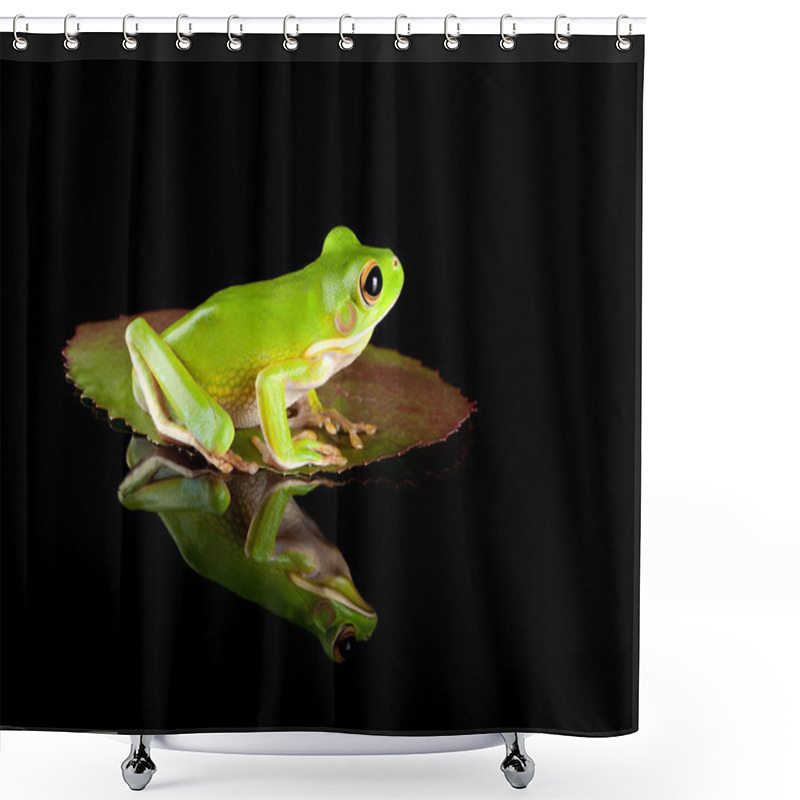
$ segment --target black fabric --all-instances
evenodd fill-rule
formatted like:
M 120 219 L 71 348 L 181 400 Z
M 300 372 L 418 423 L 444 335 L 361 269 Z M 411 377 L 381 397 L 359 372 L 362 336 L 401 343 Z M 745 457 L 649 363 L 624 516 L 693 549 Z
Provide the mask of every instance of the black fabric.
M 342 53 L 330 37 L 305 37 L 291 59 L 275 37 L 248 37 L 239 62 L 224 48 L 224 37 L 197 37 L 185 61 L 168 35 L 129 55 L 114 37 L 84 37 L 79 52 L 66 54 L 59 37 L 35 37 L 27 54 L 16 54 L 3 36 L 0 66 L 2 201 L 0 308 L 2 316 L 2 538 L 0 728 L 151 732 L 308 729 L 397 734 L 527 731 L 604 735 L 632 732 L 637 727 L 641 248 L 641 138 L 643 38 L 620 54 L 612 37 L 589 37 L 559 55 L 548 37 L 526 37 L 508 54 L 490 37 L 466 37 L 461 50 L 448 54 L 437 37 L 416 37 L 409 52 L 397 54 L 390 37 L 360 37 L 352 54 Z M 316 259 L 327 231 L 348 224 L 363 242 L 392 248 L 404 263 L 405 285 L 397 305 L 377 327 L 372 341 L 421 360 L 478 404 L 468 423 L 446 442 L 357 470 L 356 479 L 297 500 L 346 558 L 359 591 L 378 613 L 376 632 L 343 664 L 333 663 L 310 633 L 196 573 L 184 560 L 158 515 L 124 510 L 117 499 L 129 437 L 83 405 L 63 373 L 62 350 L 78 324 L 156 308 L 193 307 L 224 286 L 275 277 Z

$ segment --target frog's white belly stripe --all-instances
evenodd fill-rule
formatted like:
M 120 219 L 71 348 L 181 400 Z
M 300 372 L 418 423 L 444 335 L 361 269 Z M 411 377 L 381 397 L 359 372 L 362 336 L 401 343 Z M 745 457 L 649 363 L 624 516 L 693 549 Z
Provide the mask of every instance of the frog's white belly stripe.
M 289 571 L 288 575 L 291 581 L 300 588 L 321 597 L 335 601 L 366 618 L 374 618 L 378 615 L 374 610 L 361 607 L 348 598 L 343 594 L 332 587 L 321 584 L 314 583 L 305 579 L 295 572 Z
M 304 354 L 304 358 L 312 358 L 320 353 L 335 350 L 346 350 L 356 345 L 364 339 L 368 339 L 371 335 L 374 328 L 377 322 L 358 334 L 348 337 L 323 340 L 315 343 L 308 348 Z M 358 353 L 362 352 L 359 348 Z
M 285 389 L 285 403 L 287 408 L 303 397 L 306 392 L 324 385 L 331 376 L 348 366 L 357 358 L 366 346 L 370 338 L 376 323 L 358 334 L 353 336 L 324 340 L 314 343 L 304 352 L 304 358 L 316 360 L 320 362 L 321 369 L 317 372 L 313 381 L 287 381 Z

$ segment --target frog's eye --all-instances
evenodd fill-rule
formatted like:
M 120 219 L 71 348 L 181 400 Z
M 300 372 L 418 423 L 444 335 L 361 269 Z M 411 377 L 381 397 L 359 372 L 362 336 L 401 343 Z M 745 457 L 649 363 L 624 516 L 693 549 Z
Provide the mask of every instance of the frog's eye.
M 371 261 L 363 268 L 360 278 L 360 288 L 362 296 L 366 304 L 370 306 L 377 302 L 381 293 L 383 282 L 381 270 L 377 262 Z
M 335 660 L 340 663 L 346 661 L 352 654 L 355 643 L 355 630 L 354 626 L 350 624 L 345 624 L 339 632 L 333 646 L 333 655 Z

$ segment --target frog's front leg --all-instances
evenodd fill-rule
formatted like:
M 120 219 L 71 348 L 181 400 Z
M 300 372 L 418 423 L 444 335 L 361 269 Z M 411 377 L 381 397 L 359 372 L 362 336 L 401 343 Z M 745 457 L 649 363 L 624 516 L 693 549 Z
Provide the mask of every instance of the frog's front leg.
M 290 428 L 303 428 L 310 425 L 320 428 L 324 427 L 330 435 L 336 435 L 341 429 L 349 435 L 351 445 L 356 449 L 362 449 L 364 445 L 358 433 L 374 434 L 378 428 L 375 424 L 360 422 L 352 422 L 337 410 L 333 408 L 325 409 L 314 389 L 308 391 L 306 396 L 297 402 L 297 414 L 289 419 Z
M 314 432 L 305 430 L 292 438 L 286 411 L 286 393 L 287 383 L 291 382 L 296 386 L 322 379 L 322 375 L 315 375 L 316 370 L 322 370 L 322 366 L 315 367 L 304 360 L 298 359 L 272 365 L 260 371 L 256 378 L 256 396 L 263 440 L 255 435 L 251 440 L 261 453 L 265 463 L 282 471 L 290 471 L 309 464 L 317 464 L 321 466 L 346 464 L 347 460 L 335 446 L 317 441 Z
M 230 450 L 235 430 L 230 416 L 193 378 L 165 341 L 155 332 L 145 319 L 140 317 L 132 321 L 126 329 L 126 341 L 135 373 L 134 395 L 138 387 L 145 406 L 162 440 L 194 448 L 210 462 L 226 473 L 234 468 L 252 473 L 258 470 L 257 464 L 246 461 Z M 173 419 L 166 407 L 165 399 L 177 419 Z
M 296 478 L 281 478 L 269 490 L 250 522 L 244 547 L 247 557 L 257 561 L 276 561 L 275 544 L 287 505 L 295 497 L 307 494 L 318 486 L 319 482 L 310 482 Z

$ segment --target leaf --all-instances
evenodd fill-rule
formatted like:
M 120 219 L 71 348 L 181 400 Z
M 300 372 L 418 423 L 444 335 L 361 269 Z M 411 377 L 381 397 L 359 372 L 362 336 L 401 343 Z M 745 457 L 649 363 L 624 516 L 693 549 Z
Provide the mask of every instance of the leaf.
M 362 436 L 364 449 L 353 449 L 346 434 L 331 436 L 324 430 L 316 431 L 319 439 L 336 445 L 347 459 L 346 466 L 306 467 L 294 472 L 310 473 L 319 471 L 338 472 L 406 452 L 412 448 L 442 441 L 455 432 L 474 410 L 475 403 L 464 398 L 460 391 L 447 383 L 434 371 L 397 351 L 369 345 L 351 366 L 333 376 L 317 393 L 325 407 L 334 407 L 351 420 L 376 424 L 376 433 Z M 148 414 L 136 403 L 132 390 L 132 367 L 125 340 L 125 328 L 137 316 L 144 316 L 156 332 L 161 332 L 187 312 L 180 309 L 170 309 L 80 325 L 64 350 L 67 376 L 78 388 L 83 396 L 108 413 L 109 419 L 122 419 L 134 431 L 157 443 L 162 443 Z M 262 436 L 258 428 L 238 429 L 231 449 L 247 460 L 262 464 L 261 456 L 250 440 L 253 435 Z

